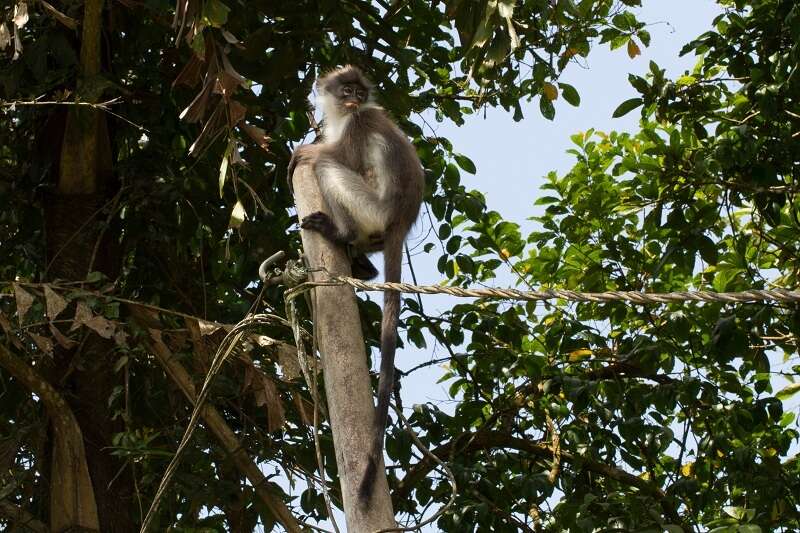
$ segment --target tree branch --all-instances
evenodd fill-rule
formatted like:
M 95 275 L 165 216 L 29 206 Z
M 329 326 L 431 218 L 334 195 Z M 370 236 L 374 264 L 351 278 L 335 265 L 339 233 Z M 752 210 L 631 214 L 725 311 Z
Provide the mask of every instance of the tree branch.
M 302 527 L 283 502 L 269 491 L 267 479 L 245 451 L 243 446 L 222 416 L 212 405 L 206 404 L 201 409 L 201 415 L 207 426 L 230 456 L 235 465 L 249 480 L 259 498 L 279 522 L 290 532 L 302 532 Z M 174 357 L 169 349 L 160 338 L 157 330 L 150 329 L 152 342 L 147 342 L 147 344 L 167 373 L 193 406 L 197 397 L 195 387 L 188 373 Z
M 53 531 L 61 531 L 75 526 L 90 530 L 100 531 L 94 492 L 88 470 L 82 432 L 70 407 L 58 391 L 28 365 L 0 343 L 0 366 L 4 368 L 25 387 L 40 398 L 46 409 L 53 428 L 53 440 L 51 476 L 50 484 L 51 492 L 50 526 Z
M 49 533 L 50 529 L 45 524 L 38 520 L 25 509 L 7 500 L 0 500 L 0 515 L 11 521 L 12 530 L 21 529 L 23 532 L 27 530 L 36 533 Z
M 466 434 L 434 449 L 432 453 L 444 461 L 456 455 L 462 458 L 466 455 L 496 448 L 510 448 L 550 461 L 554 459 L 552 450 L 545 445 L 497 431 L 480 431 L 473 434 Z M 658 501 L 669 520 L 677 524 L 684 523 L 676 510 L 663 491 L 656 485 L 621 469 L 586 457 L 577 457 L 570 452 L 561 449 L 560 458 L 562 462 L 569 463 L 581 470 L 587 470 L 626 485 L 634 487 Z M 399 483 L 392 496 L 395 501 L 401 501 L 407 498 L 415 486 L 436 466 L 433 460 L 426 456 L 409 470 L 406 475 Z

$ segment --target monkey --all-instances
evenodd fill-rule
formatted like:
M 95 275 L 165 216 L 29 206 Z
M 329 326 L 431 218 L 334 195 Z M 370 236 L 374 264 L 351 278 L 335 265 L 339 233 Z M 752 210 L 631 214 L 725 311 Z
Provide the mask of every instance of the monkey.
M 383 250 L 385 282 L 399 282 L 401 278 L 402 254 L 405 239 L 416 219 L 422 203 L 424 190 L 424 170 L 414 147 L 403 132 L 375 102 L 373 85 L 356 66 L 349 65 L 334 70 L 318 79 L 316 85 L 323 114 L 321 139 L 313 144 L 300 146 L 294 152 L 288 168 L 289 183 L 295 167 L 305 163 L 311 164 L 330 214 L 315 212 L 301 219 L 301 228 L 317 232 L 333 242 L 347 248 L 351 258 L 353 276 L 362 279 L 372 279 L 379 274 L 366 255 Z M 374 435 L 368 465 L 359 487 L 359 499 L 365 505 L 369 503 L 383 450 L 384 435 L 388 420 L 389 399 L 394 386 L 394 363 L 397 341 L 397 327 L 400 309 L 400 293 L 388 290 L 385 294 L 381 330 L 381 358 Z

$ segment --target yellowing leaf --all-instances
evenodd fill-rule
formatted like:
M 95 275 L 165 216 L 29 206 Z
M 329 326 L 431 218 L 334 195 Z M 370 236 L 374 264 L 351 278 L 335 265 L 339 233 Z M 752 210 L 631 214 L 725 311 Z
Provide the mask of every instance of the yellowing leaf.
M 29 19 L 28 12 L 27 4 L 24 2 L 20 2 L 14 9 L 13 21 L 15 26 L 18 28 L 21 28 L 26 25 Z
M 504 248 L 500 250 L 500 254 L 505 258 L 508 259 L 510 256 L 511 255 L 508 249 Z
M 553 84 L 546 82 L 543 87 L 543 94 L 548 101 L 555 101 L 558 97 L 558 90 Z
M 564 58 L 568 59 L 578 54 L 578 50 L 575 48 L 570 47 L 566 49 L 562 55 Z
M 240 227 L 246 218 L 246 212 L 241 201 L 237 201 L 232 211 L 231 216 L 229 223 L 229 227 L 234 229 Z
M 223 196 L 223 190 L 225 182 L 227 177 L 229 162 L 229 151 L 226 150 L 226 152 L 221 162 L 219 173 L 219 194 L 221 199 Z
M 580 349 L 572 351 L 568 355 L 568 361 L 578 361 L 586 359 L 590 357 L 593 353 L 591 349 Z
M 683 465 L 682 465 L 680 470 L 682 475 L 685 477 L 693 477 L 694 462 L 689 462 Z
M 638 45 L 632 37 L 628 42 L 627 47 L 627 52 L 630 58 L 632 59 L 641 54 L 641 51 Z

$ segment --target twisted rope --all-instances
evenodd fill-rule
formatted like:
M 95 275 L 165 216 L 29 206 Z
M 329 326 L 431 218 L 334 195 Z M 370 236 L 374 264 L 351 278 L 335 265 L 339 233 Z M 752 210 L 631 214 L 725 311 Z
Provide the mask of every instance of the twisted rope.
M 771 301 L 782 302 L 800 302 L 800 291 L 791 291 L 786 289 L 752 290 L 737 292 L 681 291 L 662 293 L 652 293 L 629 291 L 584 292 L 561 289 L 549 289 L 537 291 L 527 291 L 503 288 L 464 288 L 448 286 L 416 285 L 405 283 L 375 283 L 344 276 L 332 276 L 325 280 L 305 282 L 296 289 L 318 286 L 347 285 L 359 290 L 368 291 L 396 291 L 415 294 L 446 294 L 459 297 L 494 298 L 529 301 L 544 301 L 558 299 L 579 302 L 609 302 L 622 301 L 637 304 L 657 304 L 685 302 L 748 303 Z

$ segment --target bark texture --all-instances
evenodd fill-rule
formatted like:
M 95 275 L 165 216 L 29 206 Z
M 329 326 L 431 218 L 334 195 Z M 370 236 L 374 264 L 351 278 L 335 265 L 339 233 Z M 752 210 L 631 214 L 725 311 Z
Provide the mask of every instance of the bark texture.
M 316 287 L 313 297 L 315 308 L 315 328 L 322 359 L 327 401 L 348 531 L 356 533 L 371 533 L 384 528 L 396 527 L 383 461 L 381 457 L 375 484 L 375 490 L 369 505 L 362 506 L 358 498 L 359 486 L 368 464 L 373 438 L 375 412 L 364 341 L 354 290 L 348 287 Z M 303 230 L 302 237 L 304 252 L 311 268 L 323 268 L 333 275 L 350 275 L 350 262 L 344 250 L 316 233 Z M 319 191 L 316 177 L 308 164 L 296 167 L 293 176 L 293 185 L 298 214 L 301 218 L 317 211 L 329 212 Z M 325 273 L 311 273 L 314 279 L 325 277 Z

